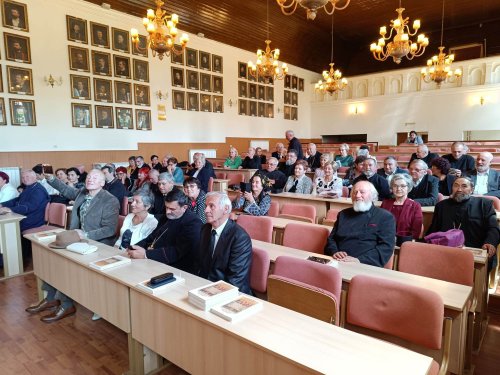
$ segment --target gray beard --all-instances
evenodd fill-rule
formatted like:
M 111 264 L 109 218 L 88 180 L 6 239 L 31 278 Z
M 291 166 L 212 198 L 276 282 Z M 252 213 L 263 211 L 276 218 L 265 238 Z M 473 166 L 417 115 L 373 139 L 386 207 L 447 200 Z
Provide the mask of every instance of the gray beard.
M 353 203 L 353 208 L 355 212 L 367 212 L 372 206 L 372 202 L 356 201 L 354 202 Z
M 469 200 L 471 196 L 470 194 L 466 194 L 461 193 L 457 194 L 453 194 L 452 197 L 452 198 L 455 202 L 460 203 Z
M 375 173 L 371 171 L 364 171 L 363 174 L 368 178 L 372 177 Z
M 289 160 L 287 160 L 286 163 L 287 166 L 294 165 L 292 164 L 296 163 Z

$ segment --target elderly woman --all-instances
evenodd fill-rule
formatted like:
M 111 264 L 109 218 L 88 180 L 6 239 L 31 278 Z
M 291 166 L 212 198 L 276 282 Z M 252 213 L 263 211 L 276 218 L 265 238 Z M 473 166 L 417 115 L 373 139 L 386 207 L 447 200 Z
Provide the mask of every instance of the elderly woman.
M 263 216 L 267 214 L 271 205 L 271 198 L 268 193 L 270 185 L 268 178 L 257 171 L 250 180 L 251 187 L 251 191 L 240 192 L 239 198 L 235 199 L 232 204 L 233 208 L 240 209 L 247 214 L 255 216 Z
M 4 172 L 0 171 L 0 203 L 6 202 L 17 197 L 18 193 L 16 189 L 10 184 L 9 183 L 10 179 L 8 175 Z
M 407 197 L 413 186 L 413 182 L 410 175 L 406 174 L 394 174 L 390 179 L 389 184 L 394 198 L 386 199 L 382 201 L 381 207 L 391 212 L 395 218 L 396 222 L 396 234 L 399 236 L 407 237 L 411 236 L 414 240 L 419 239 L 422 231 L 423 216 L 420 204 Z
M 185 180 L 183 184 L 184 190 L 185 195 L 189 198 L 190 203 L 188 208 L 196 214 L 201 220 L 205 225 L 206 221 L 205 209 L 206 207 L 205 200 L 206 202 L 206 196 L 205 192 L 201 188 L 201 183 L 198 179 L 193 177 L 190 177 Z
M 342 188 L 343 184 L 342 179 L 337 176 L 337 163 L 328 162 L 324 167 L 324 177 L 317 177 L 315 180 L 312 194 L 317 195 L 329 197 L 333 197 L 337 198 L 342 196 Z
M 349 153 L 349 145 L 345 143 L 341 144 L 339 148 L 340 154 L 335 156 L 334 161 L 339 163 L 341 167 L 351 167 L 354 161 L 353 157 Z
M 325 153 L 321 155 L 320 160 L 320 165 L 317 169 L 316 167 L 314 177 L 316 179 L 319 177 L 323 177 L 324 175 L 324 167 L 331 161 L 330 158 L 330 154 L 326 153 Z
M 66 169 L 66 172 L 68 180 L 67 185 L 75 188 L 80 189 L 86 185 L 80 181 L 79 183 L 79 179 L 81 174 L 78 168 L 73 167 Z
M 223 167 L 226 169 L 237 169 L 241 166 L 242 162 L 242 160 L 238 153 L 237 149 L 234 147 L 230 147 L 229 151 L 229 155 L 228 157 L 225 161 Z
M 173 177 L 175 185 L 176 184 L 182 184 L 184 181 L 184 175 L 182 169 L 179 167 L 177 167 L 178 161 L 175 157 L 169 157 L 167 163 L 167 172 L 171 174 Z
M 138 179 L 136 180 L 135 181 L 131 187 L 131 192 L 133 193 L 137 191 L 139 191 L 144 188 L 149 190 L 148 185 L 149 180 L 148 178 L 150 169 L 149 165 L 144 167 L 140 168 L 138 172 Z
M 285 192 L 299 193 L 306 194 L 310 194 L 312 190 L 312 181 L 305 173 L 308 166 L 306 160 L 298 160 L 295 164 L 294 175 L 290 176 L 289 177 L 285 186 Z
M 448 174 L 450 170 L 451 166 L 450 162 L 448 160 L 441 157 L 437 157 L 431 161 L 431 167 L 432 175 L 439 179 L 439 184 L 438 191 L 444 196 L 449 196 L 452 191 L 452 187 L 456 177 L 455 175 Z
M 364 156 L 357 156 L 353 164 L 347 172 L 344 180 L 343 181 L 343 185 L 346 186 L 351 186 L 354 180 L 363 173 L 363 168 L 364 162 L 367 158 Z
M 199 153 L 194 155 L 194 168 L 188 172 L 188 176 L 197 178 L 200 181 L 202 190 L 207 193 L 208 187 L 210 177 L 216 178 L 215 174 L 212 168 L 208 168 L 206 164 L 206 160 L 204 155 L 201 153 Z
M 242 163 L 242 165 L 237 169 L 261 169 L 261 161 L 260 157 L 256 155 L 256 151 L 254 147 L 249 147 L 247 156 L 245 158 Z
M 121 166 L 116 169 L 116 173 L 117 177 L 125 187 L 128 190 L 130 188 L 131 182 L 130 180 L 127 176 L 127 170 L 125 167 Z

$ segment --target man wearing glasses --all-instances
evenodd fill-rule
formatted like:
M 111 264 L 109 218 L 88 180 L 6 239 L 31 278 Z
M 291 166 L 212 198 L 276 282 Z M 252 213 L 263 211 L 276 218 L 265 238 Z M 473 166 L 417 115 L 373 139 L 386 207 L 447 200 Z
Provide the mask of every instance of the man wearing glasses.
M 409 165 L 409 173 L 412 178 L 414 185 L 413 189 L 409 192 L 408 197 L 419 203 L 422 206 L 434 206 L 438 201 L 438 197 L 439 179 L 427 173 L 427 165 L 423 160 L 417 159 Z
M 272 186 L 271 191 L 273 193 L 278 193 L 282 192 L 285 185 L 287 181 L 287 176 L 282 172 L 277 169 L 278 161 L 275 157 L 272 157 L 268 160 L 267 169 L 260 171 L 260 173 L 268 177 Z

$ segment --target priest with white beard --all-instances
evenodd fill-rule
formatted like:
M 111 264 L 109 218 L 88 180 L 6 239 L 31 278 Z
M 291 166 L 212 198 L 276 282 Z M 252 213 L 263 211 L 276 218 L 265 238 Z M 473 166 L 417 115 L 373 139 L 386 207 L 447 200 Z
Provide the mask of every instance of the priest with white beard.
M 394 251 L 396 228 L 394 216 L 388 211 L 374 206 L 373 202 L 377 201 L 378 197 L 377 190 L 369 181 L 359 181 L 353 187 L 351 196 L 353 207 L 342 210 L 339 214 L 324 250 L 326 255 L 332 255 L 334 260 L 346 262 L 359 262 L 375 266 L 382 267 L 388 262 Z

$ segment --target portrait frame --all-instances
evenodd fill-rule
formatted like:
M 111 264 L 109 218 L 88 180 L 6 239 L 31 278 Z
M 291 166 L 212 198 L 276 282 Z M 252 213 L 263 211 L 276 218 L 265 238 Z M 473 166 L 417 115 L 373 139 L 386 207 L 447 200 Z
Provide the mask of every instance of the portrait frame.
M 303 78 L 299 78 L 298 83 L 298 90 L 304 92 L 304 80 Z
M 90 27 L 91 45 L 97 47 L 110 49 L 109 26 L 102 24 L 90 21 Z M 102 32 L 102 38 L 98 38 L 98 32 Z
M 134 104 L 137 105 L 146 106 L 150 106 L 150 89 L 148 85 L 136 84 L 134 82 Z M 144 95 L 139 94 L 144 91 Z M 138 122 L 137 116 L 136 118 L 136 122 Z
M 68 50 L 70 70 L 78 71 L 83 72 L 90 72 L 89 61 L 89 56 L 88 49 L 69 45 Z M 80 64 L 76 59 L 77 54 L 81 52 L 83 56 L 83 65 Z
M 135 43 L 131 41 L 131 52 L 133 55 L 140 56 L 147 58 L 148 56 L 148 47 L 147 43 L 148 41 L 148 37 L 143 35 L 138 35 L 139 40 L 138 44 L 140 48 L 137 47 Z
M 95 108 L 95 116 L 96 128 L 107 129 L 114 129 L 114 124 L 113 107 L 111 106 L 96 105 Z M 107 124 L 103 124 L 100 120 L 101 116 L 99 116 L 103 113 L 107 113 L 108 115 L 109 122 Z
M 266 101 L 274 102 L 274 87 L 271 86 L 267 86 L 266 89 Z
M 298 88 L 298 77 L 294 75 L 293 77 L 292 75 L 292 89 L 297 90 Z
M 247 82 L 243 81 L 238 81 L 238 97 L 247 98 L 248 96 L 248 91 Z
M 291 104 L 297 106 L 298 104 L 298 93 L 296 92 L 292 92 L 291 95 Z
M 91 105 L 89 104 L 75 103 L 71 103 L 72 111 L 72 127 L 79 128 L 92 128 L 92 116 Z M 76 114 L 77 116 L 77 111 L 84 111 L 83 118 L 78 118 L 77 120 Z
M 4 32 L 4 44 L 6 56 L 6 60 L 18 62 L 31 64 L 31 59 L 30 38 L 26 36 L 8 33 Z M 14 43 L 18 43 L 21 49 L 20 51 L 21 55 L 16 55 L 16 51 L 14 49 Z M 87 64 L 88 67 L 88 61 Z
M 114 75 L 114 77 L 124 78 L 129 79 L 131 78 L 130 59 L 130 57 L 126 56 L 117 55 L 113 55 Z M 121 69 L 119 73 L 118 69 L 118 65 L 122 62 L 124 62 L 126 66 L 126 70 L 125 74 L 121 74 Z
M 238 62 L 238 78 L 247 79 L 247 73 L 248 69 L 247 67 L 247 63 L 242 62 Z
M 266 103 L 266 112 L 267 118 L 274 118 L 274 104 Z
M 199 90 L 199 74 L 197 71 L 191 70 L 186 70 L 186 87 L 189 89 L 195 90 Z
M 199 67 L 202 71 L 203 70 L 211 71 L 211 54 L 207 52 L 201 51 L 199 51 Z
M 291 118 L 291 107 L 287 106 L 284 106 L 283 115 L 285 120 L 290 120 Z
M 296 107 L 291 107 L 291 118 L 289 118 L 293 121 L 298 121 L 298 108 Z
M 24 95 L 34 95 L 34 91 L 32 73 L 32 69 L 22 67 L 14 66 L 6 66 L 7 70 L 8 88 L 8 92 L 13 94 Z M 16 82 L 15 76 L 19 75 L 21 76 L 22 82 Z
M 91 51 L 92 63 L 92 73 L 97 75 L 106 76 L 112 76 L 111 61 L 111 54 L 107 52 L 103 52 L 94 50 Z M 98 65 L 101 65 L 98 63 L 101 58 L 104 59 L 105 64 L 104 65 L 105 69 L 104 69 Z
M 284 104 L 291 104 L 291 91 L 285 90 L 284 91 Z
M 203 112 L 211 112 L 212 110 L 212 104 L 211 95 L 207 94 L 200 94 L 200 111 Z
M 3 75 L 2 70 L 0 65 L 0 93 L 3 93 L 4 92 L 3 85 Z
M 133 109 L 132 108 L 122 107 L 115 107 L 115 109 L 116 129 L 122 129 L 133 130 L 134 128 L 133 113 Z M 129 126 L 125 126 L 127 120 L 123 120 L 123 117 L 128 115 L 130 119 L 130 121 Z
M 212 98 L 212 112 L 217 113 L 224 113 L 224 105 L 223 96 L 219 95 L 213 95 Z
M 185 93 L 184 91 L 176 90 L 172 90 L 172 108 L 178 110 L 184 110 L 186 109 L 185 102 Z
M 171 55 L 171 63 L 184 66 L 184 53 L 177 54 L 173 53 Z M 180 45 L 175 45 L 175 46 L 179 51 L 182 47 Z
M 35 101 L 33 100 L 20 99 L 14 98 L 10 98 L 9 101 L 11 120 L 11 124 L 14 126 L 36 126 L 36 120 Z
M 67 40 L 70 41 L 83 44 L 88 44 L 87 20 L 68 15 L 66 15 L 67 33 Z M 72 30 L 72 27 L 77 25 L 81 28 L 81 39 L 76 32 Z
M 246 116 L 247 114 L 247 106 L 248 100 L 243 99 L 239 99 L 238 102 L 238 114 Z
M 253 117 L 257 117 L 258 113 L 258 108 L 257 103 L 258 103 L 257 101 L 253 101 L 249 100 L 248 103 L 248 115 Z
M 223 57 L 221 56 L 212 54 L 212 71 L 218 73 L 222 74 L 223 72 Z
M 291 76 L 287 74 L 284 79 L 284 87 L 290 89 L 291 87 Z
M 2 0 L 2 23 L 4 27 L 16 30 L 24 31 L 29 33 L 29 21 L 27 8 L 26 4 L 10 0 Z M 19 22 L 18 26 L 14 26 L 14 20 L 7 15 L 13 10 L 17 10 L 19 15 Z
M 261 85 L 258 85 L 257 88 L 257 99 L 265 101 L 266 99 L 266 90 L 265 86 Z
M 113 101 L 112 81 L 104 79 L 97 78 L 93 78 L 94 94 L 94 100 L 96 101 L 108 103 L 112 103 Z M 104 87 L 104 90 L 101 90 L 101 87 Z
M 134 57 L 133 62 L 133 79 L 140 82 L 148 82 L 149 84 L 149 62 L 147 61 L 136 59 Z M 139 71 L 141 66 L 142 68 L 145 73 L 145 75 Z M 145 77 L 143 78 L 140 77 Z
M 210 92 L 212 91 L 212 79 L 210 74 L 204 73 L 200 73 L 200 89 L 201 91 Z
M 213 82 L 212 83 L 212 91 L 215 93 L 223 94 L 223 77 L 221 76 L 217 76 L 213 75 L 212 78 Z M 220 83 L 218 86 L 217 82 L 221 82 Z M 220 89 L 218 88 L 219 86 L 220 88 Z
M 190 111 L 199 111 L 199 94 L 197 93 L 187 92 L 187 110 Z
M 198 68 L 198 50 L 188 48 L 185 49 L 186 55 L 186 66 L 196 68 Z
M 258 76 L 257 72 L 255 76 L 252 74 L 252 70 L 249 66 L 247 69 L 247 79 L 252 82 L 256 82 L 257 80 L 257 74 Z
M 251 99 L 257 99 L 257 85 L 254 83 L 249 83 L 248 88 L 248 98 Z
M 132 105 L 132 85 L 130 82 L 116 81 L 115 79 L 114 83 L 115 95 L 115 103 L 126 104 Z M 125 96 L 123 99 L 121 92 L 121 88 L 125 88 Z
M 150 131 L 152 130 L 151 115 L 151 110 L 140 109 L 136 109 L 135 111 L 136 119 L 136 130 Z M 144 127 L 140 124 L 140 120 L 143 115 L 145 115 L 147 119 L 146 125 L 148 126 Z
M 91 98 L 91 92 L 90 77 L 86 76 L 76 75 L 70 74 L 71 92 L 71 99 L 90 100 Z M 76 88 L 78 82 L 84 82 L 83 87 L 83 88 L 87 90 L 87 95 L 84 96 L 76 95 L 78 92 L 77 86 Z
M 112 49 L 119 52 L 126 53 L 130 53 L 130 42 L 129 44 L 130 36 L 129 31 L 113 27 L 111 28 L 112 42 Z M 120 36 L 123 38 L 123 42 L 120 43 L 118 40 Z M 121 47 L 125 47 L 126 48 L 121 48 Z
M 258 102 L 258 117 L 266 117 L 266 103 L 262 102 Z
M 184 70 L 183 68 L 171 67 L 171 74 L 172 86 L 184 88 L 185 86 Z M 179 78 L 176 77 L 176 73 L 179 73 Z
M 5 102 L 4 98 L 0 98 L 0 126 L 7 125 L 7 116 L 5 110 Z

